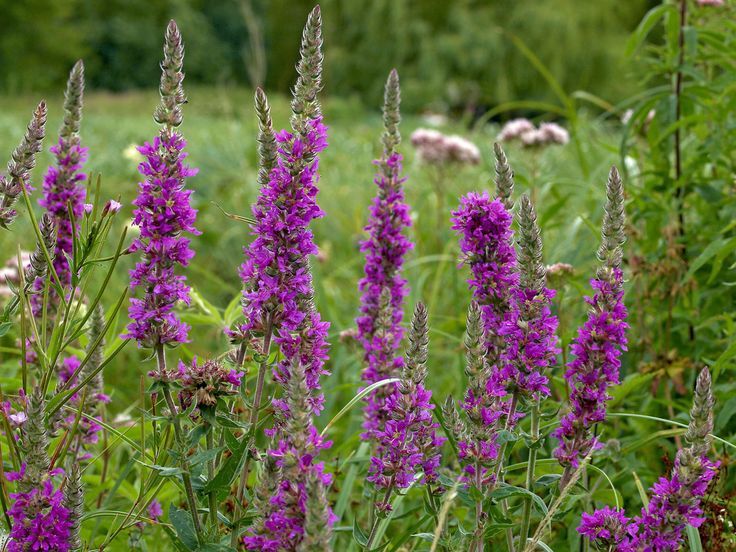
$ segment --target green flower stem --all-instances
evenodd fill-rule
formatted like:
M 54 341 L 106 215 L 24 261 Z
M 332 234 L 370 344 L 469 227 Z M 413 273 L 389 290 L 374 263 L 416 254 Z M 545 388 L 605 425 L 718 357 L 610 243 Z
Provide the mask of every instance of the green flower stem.
M 537 456 L 537 445 L 540 435 L 539 427 L 540 409 L 538 400 L 531 410 L 531 434 L 532 446 L 529 451 L 529 455 L 526 475 L 525 488 L 531 492 L 533 492 L 534 475 Z M 520 543 L 525 543 L 528 537 L 531 519 L 532 501 L 530 497 L 526 497 L 524 503 L 520 536 Z

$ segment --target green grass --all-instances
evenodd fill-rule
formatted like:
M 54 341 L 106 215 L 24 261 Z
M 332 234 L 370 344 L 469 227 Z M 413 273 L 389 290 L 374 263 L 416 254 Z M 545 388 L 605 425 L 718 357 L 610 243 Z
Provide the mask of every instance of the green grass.
M 189 162 L 201 172 L 191 180 L 201 235 L 192 241 L 197 255 L 186 274 L 193 288 L 211 303 L 223 310 L 239 292 L 238 268 L 242 247 L 249 239 L 249 228 L 222 213 L 248 214 L 256 196 L 256 122 L 250 94 L 245 90 L 191 89 L 182 130 L 188 141 Z M 339 399 L 329 388 L 357 381 L 360 368 L 355 351 L 338 343 L 337 333 L 351 327 L 358 308 L 357 283 L 362 274 L 362 258 L 358 249 L 374 188 L 372 160 L 377 156 L 382 126 L 379 110 L 369 111 L 350 101 L 329 99 L 324 103 L 330 146 L 322 157 L 319 202 L 326 215 L 314 224 L 315 238 L 322 254 L 313 264 L 319 309 L 331 324 L 333 377 L 325 381 L 328 397 Z M 457 205 L 459 195 L 472 190 L 491 189 L 492 155 L 490 147 L 497 130 L 494 126 L 472 134 L 460 123 L 451 123 L 441 130 L 466 135 L 483 150 L 484 161 L 480 166 L 450 169 L 440 184 L 444 196 L 438 201 L 434 185 L 437 175 L 416 159 L 408 138 L 413 129 L 427 124 L 418 116 L 406 116 L 402 124 L 407 199 L 412 208 L 414 250 L 408 257 L 406 273 L 411 289 L 407 310 L 419 299 L 428 303 L 432 324 L 433 373 L 430 383 L 442 396 L 463 387 L 460 343 L 469 296 L 465 283 L 466 271 L 457 269 L 458 252 L 455 237 L 449 229 L 450 210 Z M 606 172 L 616 153 L 605 145 L 616 142 L 607 129 L 589 124 L 584 130 L 593 137 L 586 153 L 594 169 L 590 179 L 582 180 L 571 147 L 553 147 L 543 152 L 528 152 L 512 146 L 506 151 L 517 174 L 517 192 L 531 192 L 536 200 L 544 233 L 546 262 L 570 262 L 579 268 L 580 282 L 587 280 L 598 236 Z M 130 218 L 138 177 L 133 146 L 151 138 L 157 129 L 150 114 L 157 99 L 155 91 L 117 95 L 94 93 L 86 98 L 82 134 L 83 143 L 91 147 L 87 170 L 102 176 L 103 197 L 120 198 L 124 206 L 121 219 Z M 0 150 L 7 156 L 20 138 L 36 98 L 0 98 Z M 130 347 L 106 376 L 114 391 L 128 402 L 137 392 L 137 376 L 147 373 L 148 367 Z M 191 343 L 181 350 L 183 355 L 220 354 L 227 346 L 215 327 L 195 327 Z M 26 218 L 22 214 L 10 232 L 0 232 L 0 250 L 4 259 L 14 254 L 16 243 L 26 250 L 33 247 Z M 61 114 L 59 98 L 50 98 L 45 150 L 55 140 Z M 275 127 L 288 125 L 288 103 L 281 97 L 272 100 Z M 34 199 L 39 197 L 43 172 L 52 158 L 46 150 L 33 173 Z M 125 284 L 123 270 L 117 274 L 107 295 L 109 302 Z M 134 260 L 128 257 L 122 264 L 130 268 Z M 126 320 L 120 317 L 118 331 L 122 330 Z M 572 302 L 580 300 L 576 290 Z
M 197 254 L 186 274 L 198 298 L 182 315 L 194 326 L 190 343 L 170 353 L 168 358 L 221 355 L 229 348 L 220 327 L 212 324 L 239 295 L 238 267 L 242 259 L 242 248 L 250 238 L 248 226 L 224 215 L 222 211 L 246 216 L 256 198 L 256 124 L 251 95 L 246 90 L 192 89 L 182 130 L 188 142 L 189 162 L 201 171 L 191 181 L 201 234 L 192 241 Z M 357 283 L 362 275 L 362 255 L 358 252 L 369 205 L 375 191 L 372 160 L 377 156 L 382 128 L 380 113 L 345 100 L 327 99 L 324 110 L 331 144 L 322 157 L 319 202 L 326 216 L 312 225 L 321 254 L 312 264 L 315 278 L 317 307 L 331 324 L 330 376 L 323 381 L 327 406 L 317 425 L 320 429 L 352 399 L 360 384 L 361 356 L 355 345 L 340 342 L 339 332 L 353 327 L 358 307 Z M 415 128 L 426 125 L 421 116 L 405 116 L 402 127 L 407 199 L 412 208 L 411 238 L 415 245 L 404 270 L 411 289 L 406 308 L 408 314 L 416 301 L 425 301 L 430 311 L 431 340 L 428 384 L 440 403 L 449 393 L 459 399 L 465 386 L 462 347 L 465 316 L 470 297 L 466 283 L 467 269 L 458 267 L 458 246 L 448 220 L 462 193 L 492 188 L 492 143 L 498 129 L 492 125 L 471 133 L 463 122 L 450 123 L 440 130 L 465 135 L 482 149 L 484 160 L 478 167 L 452 167 L 441 176 L 418 161 L 407 138 Z M 593 272 L 607 171 L 616 158 L 617 129 L 604 122 L 582 118 L 580 141 L 591 172 L 585 177 L 572 146 L 556 146 L 537 152 L 511 145 L 506 152 L 516 172 L 517 195 L 530 192 L 536 203 L 545 241 L 545 262 L 571 262 L 578 272 L 557 298 L 564 306 L 560 330 L 564 345 L 569 342 L 584 311 L 583 296 Z M 153 91 L 115 95 L 96 93 L 87 97 L 82 130 L 83 143 L 91 147 L 87 170 L 102 176 L 103 198 L 120 198 L 124 206 L 119 225 L 130 219 L 138 178 L 133 146 L 151 138 L 157 130 L 150 114 L 158 99 Z M 106 385 L 113 398 L 110 410 L 138 417 L 139 382 L 153 365 L 130 343 L 105 371 Z M 0 98 L 0 151 L 8 155 L 21 136 L 36 98 Z M 335 443 L 326 461 L 333 472 L 349 468 L 342 463 L 359 447 L 360 408 L 349 410 L 329 432 Z M 24 212 L 10 231 L 0 231 L 0 261 L 13 256 L 18 245 L 27 250 L 35 244 Z M 14 342 L 7 335 L 0 343 L 0 380 L 9 393 L 17 387 L 18 355 L 13 353 Z M 127 284 L 126 275 L 136 259 L 126 256 L 105 292 L 103 302 L 109 305 Z M 55 140 L 61 113 L 59 97 L 50 100 L 47 147 Z M 288 123 L 288 104 L 285 98 L 273 98 L 273 117 L 277 129 Z M 46 150 L 33 174 L 34 201 L 39 197 L 43 172 L 52 158 Z M 556 369 L 553 376 L 556 399 L 563 400 L 562 370 Z M 114 335 L 121 334 L 127 322 L 124 310 L 117 319 Z M 610 502 L 614 494 L 603 486 L 594 497 Z M 349 502 L 343 524 L 351 524 L 355 502 Z M 610 475 L 616 485 L 627 478 L 626 470 Z M 123 471 L 126 461 L 121 455 L 116 468 Z M 207 305 L 213 305 L 219 314 L 212 317 Z M 540 474 L 554 467 L 541 463 Z M 407 528 L 396 524 L 396 536 Z M 636 370 L 626 364 L 624 374 Z

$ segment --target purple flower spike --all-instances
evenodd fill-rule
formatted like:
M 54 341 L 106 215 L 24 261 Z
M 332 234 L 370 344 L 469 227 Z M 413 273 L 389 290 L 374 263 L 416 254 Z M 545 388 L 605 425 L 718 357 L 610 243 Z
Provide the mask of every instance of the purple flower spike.
M 369 237 L 361 243 L 361 249 L 365 254 L 365 276 L 360 280 L 359 287 L 361 294 L 361 316 L 357 317 L 358 339 L 364 348 L 364 360 L 366 364 L 362 377 L 368 385 L 399 375 L 404 361 L 398 352 L 404 333 L 401 323 L 403 318 L 403 302 L 408 292 L 406 279 L 401 274 L 405 255 L 414 247 L 404 234 L 404 229 L 410 227 L 409 207 L 404 200 L 401 155 L 395 151 L 400 141 L 398 126 L 400 119 L 399 109 L 400 97 L 398 74 L 394 69 L 390 74 L 385 87 L 383 151 L 382 158 L 375 162 L 379 169 L 374 181 L 378 188 L 378 192 L 370 208 L 370 215 L 366 228 Z M 395 385 L 380 387 L 368 396 L 364 412 L 365 437 L 369 438 L 383 429 L 387 415 L 385 402 L 395 389 Z
M 140 237 L 133 242 L 130 250 L 142 252 L 143 258 L 130 273 L 132 290 L 141 287 L 145 292 L 143 299 L 131 299 L 129 314 L 131 321 L 125 338 L 136 339 L 140 347 L 155 347 L 158 343 L 174 345 L 188 341 L 188 325 L 182 322 L 174 312 L 175 305 L 179 302 L 190 304 L 189 289 L 184 276 L 175 274 L 177 266 L 186 266 L 195 253 L 189 248 L 190 240 L 184 234 L 199 235 L 195 227 L 196 211 L 190 205 L 192 191 L 185 189 L 186 178 L 196 175 L 197 171 L 184 163 L 186 142 L 181 135 L 171 129 L 163 129 L 161 135 L 137 149 L 146 159 L 139 166 L 139 172 L 146 179 L 139 184 L 139 195 L 134 201 L 134 222 L 140 229 Z
M 130 323 L 123 338 L 136 339 L 139 346 L 153 348 L 161 344 L 177 345 L 188 341 L 188 327 L 173 311 L 178 302 L 189 304 L 190 298 L 185 276 L 176 274 L 177 266 L 186 266 L 195 254 L 189 247 L 190 241 L 184 234 L 199 235 L 194 225 L 197 211 L 192 208 L 190 203 L 192 191 L 185 189 L 186 179 L 197 174 L 197 170 L 184 163 L 186 141 L 175 129 L 182 123 L 181 107 L 186 101 L 182 85 L 184 75 L 182 71 L 184 52 L 182 38 L 173 19 L 167 26 L 160 88 L 161 102 L 154 112 L 154 118 L 162 127 L 157 137 L 137 149 L 146 158 L 137 168 L 144 179 L 139 185 L 139 195 L 134 201 L 134 224 L 140 228 L 140 236 L 132 244 L 131 251 L 141 251 L 142 259 L 130 273 L 131 291 L 139 287 L 144 290 L 144 297 L 131 299 L 129 310 Z
M 69 511 L 64 505 L 64 496 L 61 490 L 54 488 L 51 476 L 62 474 L 63 470 L 53 470 L 44 479 L 38 487 L 33 488 L 26 492 L 12 493 L 8 496 L 14 501 L 7 513 L 12 520 L 8 552 L 24 552 L 28 550 L 53 550 L 59 552 L 67 552 L 70 548 L 70 537 L 72 522 Z M 8 481 L 15 481 L 24 478 L 25 465 L 23 465 L 20 472 L 11 472 L 7 474 Z
M 402 371 L 402 380 L 393 394 L 385 400 L 386 419 L 384 430 L 374 433 L 379 445 L 371 460 L 367 479 L 379 487 L 387 490 L 386 499 L 392 490 L 408 488 L 412 483 L 419 471 L 423 472 L 423 481 L 430 484 L 436 480 L 441 456 L 441 447 L 446 439 L 435 434 L 439 424 L 433 423 L 432 412 L 434 406 L 431 402 L 432 393 L 424 387 L 427 373 L 428 339 L 428 320 L 427 311 L 423 304 L 418 303 L 413 316 L 405 365 Z M 385 501 L 378 505 L 382 511 L 390 510 L 390 505 Z
M 570 391 L 570 411 L 562 418 L 560 427 L 552 433 L 560 442 L 553 454 L 566 469 L 561 483 L 565 485 L 572 471 L 590 451 L 600 447 L 600 443 L 593 434 L 593 426 L 606 418 L 606 403 L 610 398 L 608 388 L 619 383 L 620 356 L 626 349 L 627 311 L 623 301 L 623 274 L 621 270 L 622 246 L 625 239 L 624 230 L 623 189 L 621 180 L 616 169 L 612 167 L 607 186 L 607 200 L 602 235 L 602 242 L 598 255 L 603 263 L 591 285 L 596 294 L 585 299 L 590 307 L 587 321 L 579 330 L 571 349 L 574 358 L 569 364 L 565 375 Z

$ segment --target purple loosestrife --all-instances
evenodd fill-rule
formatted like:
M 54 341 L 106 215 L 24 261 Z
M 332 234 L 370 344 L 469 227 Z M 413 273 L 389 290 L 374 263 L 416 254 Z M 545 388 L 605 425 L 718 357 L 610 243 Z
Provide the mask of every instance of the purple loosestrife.
M 514 396 L 534 402 L 549 396 L 548 379 L 544 371 L 556 362 L 556 356 L 560 351 L 557 346 L 557 318 L 551 313 L 550 304 L 555 292 L 546 287 L 546 270 L 542 260 L 542 242 L 535 211 L 528 196 L 524 195 L 521 199 L 519 215 L 518 264 L 520 279 L 518 287 L 512 290 L 509 312 L 499 331 L 506 344 L 497 370 L 493 372 L 486 391 L 497 396 L 504 397 L 505 402 Z M 503 411 L 510 410 L 504 406 Z
M 650 489 L 651 497 L 648 505 L 641 510 L 641 514 L 632 519 L 627 518 L 623 511 L 604 508 L 591 514 L 584 514 L 578 532 L 590 538 L 600 549 L 608 549 L 613 545 L 618 552 L 675 552 L 681 549 L 686 526 L 699 527 L 705 519 L 701 505 L 701 501 L 715 475 L 718 464 L 707 457 L 711 442 L 710 433 L 713 428 L 713 410 L 714 400 L 711 389 L 711 379 L 708 371 L 705 367 L 698 376 L 689 426 L 685 436 L 690 446 L 678 451 L 670 478 L 661 477 Z
M 292 102 L 292 132 L 282 130 L 274 135 L 276 158 L 268 158 L 272 147 L 263 130 L 271 128 L 268 115 L 261 117 L 261 133 L 266 155 L 261 154 L 263 169 L 273 164 L 253 209 L 254 221 L 253 230 L 254 240 L 245 249 L 245 261 L 239 271 L 244 284 L 243 300 L 246 323 L 240 330 L 257 336 L 274 335 L 273 341 L 279 346 L 283 359 L 274 370 L 274 379 L 282 385 L 287 386 L 291 362 L 298 357 L 304 366 L 307 384 L 310 390 L 316 391 L 320 389 L 319 377 L 327 373 L 323 365 L 327 357 L 327 323 L 323 322 L 312 301 L 314 291 L 308 258 L 318 253 L 309 224 L 324 214 L 316 202 L 319 154 L 327 146 L 326 135 L 316 96 L 321 87 L 321 16 L 318 6 L 309 16 L 302 39 L 301 56 L 297 69 L 299 74 Z M 322 393 L 316 392 L 309 396 L 314 414 L 321 412 L 324 399 Z M 289 415 L 285 401 L 277 399 L 274 403 L 281 420 Z M 262 171 L 258 179 L 264 180 Z
M 7 171 L 5 175 L 0 175 L 0 226 L 7 229 L 17 216 L 17 212 L 13 207 L 24 187 L 28 193 L 33 190 L 30 181 L 30 172 L 35 165 L 35 158 L 42 148 L 42 142 L 45 135 L 45 126 L 47 114 L 46 102 L 41 101 L 35 110 L 22 140 L 12 154 L 11 160 L 7 163 Z
M 244 539 L 245 547 L 250 550 L 272 551 L 313 549 L 316 542 L 329 542 L 334 516 L 325 499 L 320 498 L 332 481 L 332 476 L 324 472 L 324 465 L 316 460 L 321 450 L 329 447 L 331 443 L 323 440 L 312 421 L 311 390 L 307 382 L 304 366 L 296 358 L 291 366 L 286 392 L 286 403 L 289 414 L 275 444 L 267 454 L 274 460 L 269 469 L 275 477 L 262 478 L 262 483 L 272 491 L 258 503 L 259 517 Z
M 246 321 L 240 330 L 244 337 L 263 338 L 262 352 L 268 351 L 272 334 L 283 358 L 273 370 L 273 378 L 283 389 L 282 397 L 273 400 L 277 424 L 266 432 L 273 439 L 268 455 L 274 460 L 262 474 L 256 493 L 256 519 L 244 538 L 245 547 L 254 550 L 305 550 L 314 537 L 319 542 L 329 542 L 329 535 L 318 537 L 311 535 L 304 544 L 307 523 L 314 525 L 314 515 L 320 516 L 322 531 L 329 533 L 332 522 L 332 513 L 320 507 L 320 512 L 307 514 L 307 508 L 318 507 L 309 497 L 330 485 L 331 478 L 316 459 L 320 451 L 331 446 L 318 434 L 312 418 L 322 410 L 324 399 L 320 386 L 320 376 L 326 373 L 328 323 L 323 322 L 313 303 L 314 290 L 308 258 L 318 253 L 309 224 L 324 214 L 316 203 L 319 154 L 326 146 L 326 128 L 323 124 L 317 94 L 321 88 L 322 42 L 320 8 L 316 7 L 309 15 L 302 37 L 297 82 L 293 91 L 291 124 L 293 132 L 281 131 L 274 135 L 276 158 L 261 154 L 262 169 L 272 165 L 254 208 L 253 242 L 245 249 L 246 259 L 240 271 L 244 284 L 243 304 Z M 251 421 L 255 427 L 263 384 L 265 362 L 260 366 Z M 261 137 L 271 127 L 266 109 L 261 117 Z M 272 147 L 266 138 L 261 142 L 268 155 Z M 247 461 L 239 484 L 246 484 Z M 271 496 L 264 494 L 267 490 L 275 492 Z
M 377 505 L 379 511 L 390 511 L 389 499 L 392 491 L 404 489 L 411 485 L 419 472 L 423 472 L 423 482 L 430 484 L 436 480 L 441 456 L 441 447 L 445 439 L 435 434 L 439 425 L 433 422 L 432 413 L 434 406 L 431 402 L 432 393 L 424 386 L 427 374 L 428 340 L 428 316 L 426 308 L 422 303 L 418 303 L 413 316 L 409 336 L 409 345 L 401 375 L 401 381 L 394 392 L 385 400 L 386 417 L 385 426 L 374 434 L 379 446 L 371 461 L 367 479 L 383 491 L 383 498 Z
M 7 513 L 12 521 L 8 551 L 21 552 L 28 550 L 56 550 L 62 552 L 70 550 L 73 526 L 79 521 L 72 518 L 72 512 L 65 506 L 63 493 L 54 487 L 53 477 L 63 474 L 63 470 L 57 469 L 51 470 L 47 451 L 48 439 L 45 423 L 45 408 L 42 392 L 36 387 L 27 402 L 26 421 L 23 425 L 21 435 L 21 444 L 26 458 L 19 472 L 8 472 L 7 480 L 17 482 L 18 491 L 9 495 L 13 502 Z
M 84 67 L 81 59 L 74 66 L 69 76 L 65 93 L 64 110 L 64 118 L 57 143 L 49 148 L 55 159 L 55 164 L 49 167 L 44 178 L 43 187 L 43 194 L 38 203 L 53 217 L 57 232 L 57 236 L 54 259 L 54 267 L 62 286 L 69 288 L 72 282 L 72 276 L 69 261 L 73 254 L 73 240 L 76 229 L 73 225 L 83 217 L 86 191 L 83 185 L 86 175 L 80 171 L 87 157 L 87 148 L 81 147 L 79 133 L 82 111 L 84 84 Z M 45 281 L 40 278 L 35 281 L 35 289 L 42 289 Z M 39 313 L 41 305 L 34 305 Z M 74 219 L 70 217 L 70 209 Z
M 598 252 L 601 265 L 591 283 L 595 294 L 585 300 L 590 306 L 587 321 L 579 330 L 571 349 L 574 358 L 569 364 L 565 374 L 570 394 L 570 411 L 562 418 L 560 427 L 552 433 L 560 442 L 554 452 L 555 456 L 566 469 L 560 484 L 565 485 L 573 470 L 590 451 L 600 447 L 600 443 L 593 434 L 594 425 L 604 420 L 606 415 L 606 403 L 610 398 L 608 388 L 619 383 L 620 356 L 626 349 L 627 312 L 623 300 L 622 246 L 625 240 L 624 225 L 625 221 L 623 187 L 618 171 L 613 167 L 610 172 L 607 185 L 607 199 L 602 231 L 602 242 Z
M 188 341 L 188 326 L 180 320 L 173 309 L 178 302 L 189 304 L 190 298 L 185 276 L 176 274 L 177 267 L 187 265 L 195 253 L 189 248 L 190 240 L 184 234 L 200 234 L 194 226 L 196 214 L 190 203 L 192 191 L 185 189 L 185 180 L 198 172 L 184 163 L 186 141 L 175 129 L 182 123 L 181 105 L 186 102 L 182 86 L 184 75 L 182 71 L 184 51 L 181 35 L 175 23 L 171 20 L 166 32 L 160 91 L 162 99 L 153 116 L 162 127 L 158 136 L 137 150 L 146 158 L 139 166 L 139 171 L 144 178 L 139 184 L 139 195 L 134 201 L 134 224 L 140 228 L 140 237 L 133 242 L 131 251 L 141 251 L 142 259 L 130 273 L 132 290 L 141 287 L 144 291 L 144 297 L 131 299 L 129 314 L 131 320 L 125 338 L 136 339 L 140 347 L 155 347 L 166 344 L 174 345 Z
M 500 393 L 488 392 L 492 382 L 499 380 L 502 355 L 506 345 L 502 329 L 511 315 L 512 291 L 518 286 L 519 278 L 516 268 L 516 254 L 512 244 L 512 216 L 505 206 L 511 204 L 511 192 L 513 185 L 499 178 L 498 199 L 491 200 L 487 193 L 470 193 L 462 198 L 460 208 L 453 213 L 453 229 L 460 233 L 460 245 L 464 263 L 470 266 L 472 276 L 468 281 L 473 293 L 474 301 L 469 310 L 466 342 L 468 387 L 462 405 L 470 423 L 463 429 L 459 418 L 450 404 L 446 404 L 446 412 L 456 421 L 459 453 L 467 474 L 479 488 L 493 482 L 493 475 L 488 469 L 498 456 L 497 434 L 502 427 L 500 421 L 504 414 Z M 497 173 L 510 176 L 510 170 L 500 166 L 505 159 L 497 147 Z
M 383 114 L 384 123 L 383 154 L 375 163 L 378 167 L 378 173 L 374 181 L 378 188 L 378 192 L 370 208 L 370 214 L 366 230 L 368 238 L 361 243 L 361 249 L 365 254 L 365 275 L 359 282 L 361 297 L 360 315 L 356 320 L 358 328 L 358 338 L 363 347 L 366 366 L 362 375 L 363 380 L 369 385 L 398 375 L 403 365 L 402 357 L 398 353 L 404 333 L 401 324 L 403 317 L 403 301 L 408 292 L 406 279 L 401 275 L 405 255 L 413 246 L 404 233 L 404 229 L 410 227 L 409 207 L 404 200 L 403 184 L 405 179 L 400 176 L 402 156 L 396 151 L 401 139 L 398 127 L 400 120 L 400 93 L 398 73 L 393 69 L 386 81 Z M 367 403 L 364 409 L 364 426 L 367 438 L 383 429 L 387 413 L 383 406 L 396 386 L 387 385 L 373 391 L 367 398 Z M 382 293 L 387 293 L 385 310 L 382 305 Z

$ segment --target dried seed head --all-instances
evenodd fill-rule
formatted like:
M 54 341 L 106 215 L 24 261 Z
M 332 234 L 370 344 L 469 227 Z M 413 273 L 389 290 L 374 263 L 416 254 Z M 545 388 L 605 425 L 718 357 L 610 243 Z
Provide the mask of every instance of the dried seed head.
M 620 175 L 614 165 L 610 171 L 607 183 L 606 192 L 607 198 L 602 228 L 602 242 L 598 251 L 598 258 L 609 268 L 620 268 L 623 257 L 623 251 L 622 247 L 625 241 L 625 218 L 623 185 Z
M 299 76 L 293 90 L 293 98 L 291 104 L 293 115 L 291 120 L 293 129 L 300 133 L 306 132 L 306 119 L 315 119 L 321 116 L 320 106 L 316 96 L 322 87 L 321 77 L 323 60 L 322 47 L 322 24 L 320 7 L 316 6 L 309 15 L 303 31 L 300 52 L 300 59 L 296 67 Z
M 385 87 L 383 114 L 384 133 L 382 139 L 384 150 L 384 155 L 387 159 L 391 154 L 395 153 L 397 147 L 401 141 L 399 126 L 401 120 L 400 111 L 400 89 L 399 76 L 396 69 L 392 69 L 387 80 Z
M 161 64 L 162 73 L 160 87 L 161 102 L 154 112 L 154 118 L 156 122 L 170 128 L 178 127 L 182 121 L 182 111 L 180 106 L 187 102 L 182 85 L 184 78 L 183 68 L 184 48 L 180 32 L 173 18 L 168 24 L 165 36 L 164 51 L 164 58 Z
M 469 388 L 476 389 L 482 386 L 487 366 L 486 357 L 485 334 L 482 321 L 482 314 L 479 306 L 477 302 L 473 301 L 470 304 L 467 315 L 465 346 L 466 356 L 466 367 L 465 372 L 469 380 Z
M 330 520 L 331 512 L 324 485 L 318 474 L 310 472 L 306 482 L 307 494 L 304 530 L 304 538 L 297 548 L 298 552 L 329 552 L 333 550 L 331 543 L 332 531 Z
M 29 179 L 29 174 L 35 165 L 36 155 L 42 150 L 42 142 L 45 135 L 45 129 L 47 110 L 45 102 L 41 101 L 35 110 L 32 118 L 21 142 L 13 152 L 7 167 L 7 174 L 0 178 L 0 226 L 6 228 L 16 219 L 17 211 L 12 207 L 20 194 L 24 185 L 30 190 Z
M 30 283 L 34 282 L 37 278 L 42 278 L 48 273 L 48 267 L 41 242 L 37 242 L 36 247 L 30 257 L 30 263 L 26 270 L 24 275 L 26 282 Z M 53 217 L 49 212 L 45 212 L 42 217 L 39 228 L 43 243 L 47 251 L 53 260 L 56 238 L 56 227 L 54 223 Z
M 22 442 L 25 453 L 26 470 L 25 475 L 19 482 L 19 491 L 28 492 L 40 486 L 43 480 L 48 474 L 50 466 L 50 460 L 48 454 L 48 436 L 45 421 L 45 402 L 43 394 L 39 387 L 35 387 L 30 396 L 26 409 L 27 420 L 22 429 Z
M 84 513 L 84 491 L 81 479 L 81 471 L 78 463 L 74 462 L 69 469 L 64 490 L 64 498 L 63 502 L 64 506 L 68 511 L 71 524 L 69 530 L 69 551 L 74 552 L 81 549 L 82 544 L 79 532 L 82 517 Z
M 518 246 L 518 266 L 520 273 L 520 284 L 523 289 L 530 289 L 539 292 L 545 287 L 546 275 L 546 268 L 542 261 L 543 251 L 541 233 L 537 221 L 537 216 L 533 204 L 525 193 L 521 198 L 521 203 L 518 217 L 519 223 Z
M 270 111 L 270 106 L 265 92 L 259 87 L 255 93 L 255 108 L 259 123 L 258 147 L 259 163 L 258 184 L 261 189 L 268 184 L 270 172 L 276 165 L 277 153 L 277 149 Z
M 426 363 L 428 359 L 428 313 L 424 303 L 418 302 L 415 308 L 408 337 L 409 342 L 409 346 L 406 353 L 406 360 L 402 375 L 402 388 L 409 382 L 416 384 L 423 382 L 427 372 Z
M 495 160 L 495 171 L 496 177 L 495 181 L 496 187 L 496 198 L 502 201 L 505 208 L 510 211 L 513 208 L 514 202 L 512 197 L 514 188 L 514 177 L 513 172 L 509 164 L 506 156 L 500 144 L 497 142 L 493 145 Z
M 65 93 L 64 108 L 64 118 L 60 133 L 62 139 L 69 142 L 78 144 L 79 140 L 78 136 L 82 115 L 84 84 L 84 65 L 82 59 L 76 62 L 71 71 L 68 79 Z
M 715 402 L 711 387 L 711 378 L 707 367 L 702 369 L 697 379 L 692 408 L 690 412 L 690 422 L 685 436 L 686 440 L 690 443 L 698 456 L 704 456 L 710 445 L 710 439 L 709 435 L 713 429 L 713 409 Z

